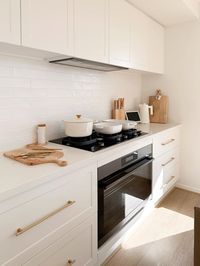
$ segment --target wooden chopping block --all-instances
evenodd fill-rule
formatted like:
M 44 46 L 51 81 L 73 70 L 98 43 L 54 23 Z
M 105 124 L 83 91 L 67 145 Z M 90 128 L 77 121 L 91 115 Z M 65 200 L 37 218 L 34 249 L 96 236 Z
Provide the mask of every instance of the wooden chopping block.
M 19 149 L 7 152 L 4 153 L 4 156 L 30 166 L 35 165 L 49 163 L 54 163 L 60 166 L 66 166 L 68 161 L 58 160 L 63 157 L 64 153 L 63 152 L 50 149 L 41 146 L 41 148 L 43 148 L 46 150 L 40 150 L 40 151 L 27 148 Z M 27 154 L 27 158 L 26 156 Z
M 152 106 L 153 106 L 153 115 L 150 115 L 150 122 L 153 123 L 167 123 L 168 121 L 168 104 L 169 106 L 168 96 L 164 96 L 160 94 L 162 93 L 157 91 L 157 94 L 154 96 L 150 96 L 149 99 L 149 105 Z

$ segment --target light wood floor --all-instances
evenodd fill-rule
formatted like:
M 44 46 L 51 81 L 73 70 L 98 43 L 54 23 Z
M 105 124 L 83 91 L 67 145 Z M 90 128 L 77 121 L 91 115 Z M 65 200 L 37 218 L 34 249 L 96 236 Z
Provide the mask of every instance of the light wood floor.
M 139 227 L 137 231 L 127 240 L 113 257 L 107 262 L 106 266 L 193 266 L 193 233 L 194 221 L 193 217 L 194 207 L 197 203 L 200 203 L 200 195 L 195 193 L 190 192 L 176 188 L 176 189 L 171 192 L 162 202 Z

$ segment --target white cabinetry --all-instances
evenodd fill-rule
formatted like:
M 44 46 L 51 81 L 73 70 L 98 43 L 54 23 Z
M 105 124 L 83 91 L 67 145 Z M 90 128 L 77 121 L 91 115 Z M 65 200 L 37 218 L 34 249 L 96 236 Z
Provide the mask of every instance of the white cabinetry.
M 20 0 L 0 0 L 0 42 L 10 43 L 15 44 L 20 44 Z
M 132 34 L 132 56 L 131 63 L 133 68 L 139 70 L 147 71 L 157 73 L 163 73 L 164 69 L 164 28 L 160 25 L 144 14 L 140 11 L 135 8 L 132 8 L 132 19 L 133 23 Z
M 97 251 L 94 244 L 92 243 L 96 241 L 96 233 L 97 231 L 95 219 L 91 220 L 92 219 L 88 219 L 82 223 L 75 229 L 66 234 L 62 237 L 56 241 L 25 263 L 24 266 L 34 266 L 38 265 L 47 266 L 69 266 L 73 265 L 81 266 L 85 265 L 90 266 L 94 266 L 96 254 Z
M 173 188 L 179 177 L 179 140 L 180 128 L 176 126 L 175 128 L 167 130 L 158 134 L 153 137 L 153 156 L 155 159 L 153 163 L 153 199 L 155 203 L 160 200 L 164 194 L 168 192 L 172 188 Z
M 125 0 L 110 0 L 110 63 L 139 70 L 152 72 L 159 73 L 163 73 L 164 61 L 164 28 L 160 25 L 147 16 L 137 9 L 132 5 Z
M 59 177 L 54 181 L 43 185 L 31 191 L 4 202 L 3 209 L 0 208 L 0 224 L 2 228 L 2 232 L 0 236 L 0 264 L 11 266 L 28 265 L 52 265 L 57 260 L 59 261 L 58 265 L 66 265 L 68 260 L 77 260 L 76 265 L 94 265 L 96 260 L 97 246 L 96 220 L 97 218 L 97 187 L 96 166 L 90 166 L 77 171 L 73 174 Z M 84 238 L 88 245 L 84 246 Z M 82 224 L 80 228 L 79 224 Z
M 108 0 L 74 0 L 74 56 L 95 61 L 102 62 L 108 62 L 108 38 L 107 34 L 108 24 Z
M 137 9 L 126 0 L 42 0 L 0 0 L 0 42 L 17 44 L 22 46 L 52 53 L 67 56 L 73 56 L 94 61 L 106 63 L 144 71 L 159 73 L 163 73 L 164 49 L 164 28 Z M 28 50 L 24 50 L 26 54 Z M 16 48 L 13 52 L 16 53 Z
M 21 0 L 21 4 L 22 36 L 22 45 L 25 46 L 62 54 L 70 55 L 72 52 L 72 15 L 71 0 Z
M 131 10 L 132 6 L 130 6 L 130 4 L 123 0 L 110 0 L 110 4 L 109 11 L 110 18 L 109 23 L 110 27 L 109 31 L 110 41 L 110 45 L 109 49 L 110 55 L 110 63 L 115 65 L 127 67 L 131 67 L 131 51 L 132 47 L 131 38 L 131 32 L 132 28 L 131 21 Z

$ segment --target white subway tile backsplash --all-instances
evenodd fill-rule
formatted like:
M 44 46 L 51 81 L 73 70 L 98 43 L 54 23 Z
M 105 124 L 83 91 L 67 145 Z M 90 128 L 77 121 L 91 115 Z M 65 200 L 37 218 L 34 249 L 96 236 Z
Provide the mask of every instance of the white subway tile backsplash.
M 64 131 L 63 120 L 71 117 L 79 113 L 94 119 L 102 119 L 110 117 L 113 99 L 119 97 L 125 97 L 126 107 L 128 109 L 136 108 L 140 101 L 141 97 L 141 75 L 132 71 L 108 72 L 110 73 L 61 66 L 50 64 L 45 61 L 0 55 L 0 151 L 15 148 L 35 141 L 35 128 L 38 123 L 46 123 L 48 128 L 47 133 L 48 139 L 59 137 L 64 135 Z

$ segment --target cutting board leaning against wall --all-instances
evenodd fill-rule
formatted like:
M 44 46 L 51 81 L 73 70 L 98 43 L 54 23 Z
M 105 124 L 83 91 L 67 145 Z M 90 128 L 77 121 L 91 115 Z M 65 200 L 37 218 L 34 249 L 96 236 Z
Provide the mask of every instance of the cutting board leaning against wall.
M 168 121 L 168 107 L 169 103 L 168 96 L 165 96 L 161 94 L 161 90 L 157 90 L 155 96 L 150 96 L 149 99 L 149 105 L 153 106 L 153 115 L 150 115 L 150 122 L 153 123 L 167 123 Z

